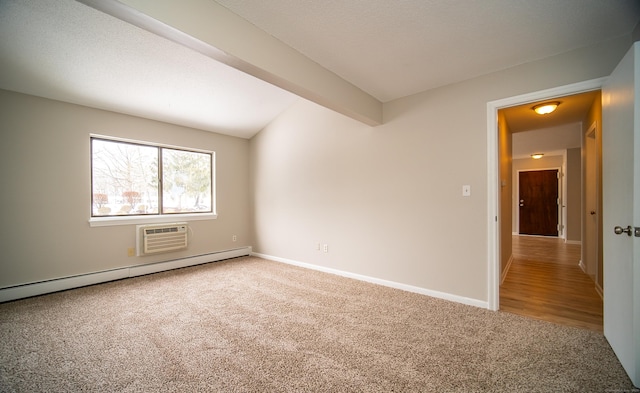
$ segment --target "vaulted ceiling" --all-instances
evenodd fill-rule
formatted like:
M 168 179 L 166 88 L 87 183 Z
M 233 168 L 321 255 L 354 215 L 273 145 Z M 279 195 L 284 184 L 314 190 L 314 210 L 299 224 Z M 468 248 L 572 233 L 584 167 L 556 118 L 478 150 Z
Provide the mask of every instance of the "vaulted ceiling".
M 628 33 L 632 30 L 640 17 L 640 2 L 620 0 L 487 0 L 480 1 L 458 0 L 406 0 L 399 2 L 384 0 L 352 1 L 241 0 L 215 0 L 235 13 L 383 102 L 565 52 Z
M 452 0 L 363 1 L 237 0 L 158 2 L 147 0 L 56 0 L 0 0 L 0 88 L 139 116 L 246 138 L 250 138 L 302 95 L 333 109 L 342 107 L 333 98 L 313 91 L 314 87 L 295 83 L 306 76 L 304 66 L 321 68 L 332 83 L 339 82 L 351 95 L 362 97 L 372 107 L 398 98 L 558 54 L 631 33 L 640 18 L 640 3 L 636 0 L 486 0 L 482 1 Z M 211 28 L 221 29 L 233 21 L 236 28 L 226 39 L 245 44 L 255 54 L 289 66 L 290 79 L 265 71 L 247 57 L 236 62 L 226 51 L 201 40 L 214 34 L 201 27 L 197 39 L 189 40 L 190 31 L 179 34 L 195 25 L 188 18 L 210 19 Z M 186 22 L 182 27 L 170 26 L 170 36 L 148 27 L 156 15 L 144 15 L 148 8 L 176 16 L 173 20 Z M 196 4 L 206 7 L 222 7 L 227 12 L 221 20 L 219 15 L 195 15 L 190 8 Z M 261 53 L 275 47 L 262 45 L 269 39 L 291 51 L 279 53 Z M 105 12 L 105 6 L 130 10 L 123 14 Z M 374 125 L 379 119 L 365 114 L 366 121 Z M 356 104 L 342 113 L 359 112 Z

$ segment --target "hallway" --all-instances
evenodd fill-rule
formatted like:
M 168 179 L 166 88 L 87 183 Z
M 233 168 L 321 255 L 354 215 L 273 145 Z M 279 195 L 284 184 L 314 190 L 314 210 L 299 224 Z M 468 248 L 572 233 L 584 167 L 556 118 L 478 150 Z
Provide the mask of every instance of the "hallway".
M 500 310 L 560 324 L 603 332 L 603 303 L 595 288 L 595 284 L 589 276 L 582 271 L 578 265 L 580 258 L 580 245 L 565 244 L 563 239 L 543 237 L 523 236 L 513 236 L 513 261 L 503 283 L 500 287 Z

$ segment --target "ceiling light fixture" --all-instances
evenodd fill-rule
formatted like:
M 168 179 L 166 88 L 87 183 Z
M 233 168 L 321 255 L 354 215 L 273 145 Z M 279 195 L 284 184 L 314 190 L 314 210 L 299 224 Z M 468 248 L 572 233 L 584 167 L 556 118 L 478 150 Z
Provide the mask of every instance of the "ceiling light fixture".
M 542 153 L 536 153 L 531 155 L 531 157 L 534 159 L 538 159 L 542 158 L 544 154 Z
M 560 104 L 560 102 L 556 101 L 554 102 L 550 102 L 537 105 L 535 105 L 532 109 L 537 113 L 541 115 L 552 113 Z

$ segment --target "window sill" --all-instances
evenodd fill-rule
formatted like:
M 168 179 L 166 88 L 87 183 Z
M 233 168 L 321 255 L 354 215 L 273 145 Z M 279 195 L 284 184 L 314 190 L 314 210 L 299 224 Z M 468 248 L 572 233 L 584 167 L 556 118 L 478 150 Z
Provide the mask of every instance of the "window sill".
M 184 221 L 189 221 L 212 220 L 217 219 L 217 214 L 211 213 L 199 213 L 197 214 L 179 214 L 171 215 L 149 216 L 128 216 L 106 217 L 93 217 L 89 219 L 89 223 L 90 227 L 112 226 L 127 225 L 153 224 L 158 223 L 166 223 Z

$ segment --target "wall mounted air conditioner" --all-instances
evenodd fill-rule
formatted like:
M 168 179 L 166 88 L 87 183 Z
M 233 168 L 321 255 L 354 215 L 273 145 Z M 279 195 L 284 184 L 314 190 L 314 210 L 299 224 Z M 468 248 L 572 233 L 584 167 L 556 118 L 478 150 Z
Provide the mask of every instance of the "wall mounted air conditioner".
M 137 255 L 140 256 L 174 251 L 187 248 L 188 244 L 188 223 L 170 223 L 168 224 L 162 224 L 140 225 L 136 225 L 136 233 Z

